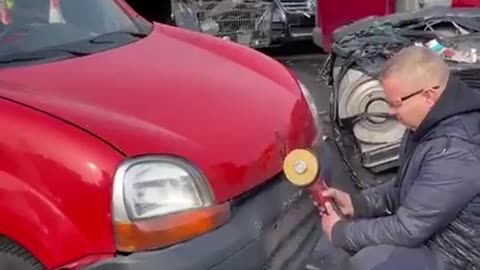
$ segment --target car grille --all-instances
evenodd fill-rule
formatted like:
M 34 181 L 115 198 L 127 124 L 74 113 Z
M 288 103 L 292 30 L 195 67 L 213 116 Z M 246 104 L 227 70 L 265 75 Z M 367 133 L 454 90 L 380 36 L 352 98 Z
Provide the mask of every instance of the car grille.
M 284 9 L 288 12 L 299 12 L 314 13 L 315 11 L 315 1 L 313 0 L 280 0 L 280 3 Z
M 270 254 L 270 258 L 262 269 L 277 270 L 304 269 L 305 260 L 309 257 L 311 253 L 321 236 L 321 230 L 318 226 L 319 220 L 317 213 L 310 207 L 311 203 L 309 197 L 303 196 L 297 202 L 274 222 L 269 227 L 266 231 L 266 236 L 267 240 L 265 245 L 267 254 Z
M 274 178 L 267 184 L 250 192 L 247 196 L 243 196 L 237 203 L 242 203 L 260 197 L 268 198 L 269 204 L 262 207 L 269 207 L 269 212 L 274 213 L 270 219 L 262 221 L 262 231 L 260 236 L 261 248 L 263 256 L 262 270 L 287 270 L 305 269 L 305 262 L 311 253 L 321 236 L 321 230 L 318 215 L 314 205 L 307 192 L 291 186 L 282 175 Z

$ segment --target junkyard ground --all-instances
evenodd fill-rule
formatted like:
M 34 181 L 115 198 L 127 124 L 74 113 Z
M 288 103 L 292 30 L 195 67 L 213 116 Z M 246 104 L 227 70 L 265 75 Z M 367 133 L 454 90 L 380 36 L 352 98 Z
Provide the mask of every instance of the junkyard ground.
M 264 50 L 260 50 L 264 53 L 276 59 L 290 67 L 296 74 L 301 81 L 310 89 L 320 111 L 327 112 L 329 101 L 329 89 L 320 79 L 319 72 L 321 68 L 328 56 L 320 48 L 315 46 L 312 42 L 304 42 L 293 44 L 279 48 Z M 322 237 L 316 247 L 310 259 L 305 267 L 306 270 L 340 270 L 340 261 L 344 260 L 346 254 L 334 249 L 325 237 Z
M 277 48 L 266 49 L 260 51 L 278 60 L 287 65 L 296 73 L 298 77 L 312 92 L 313 96 L 317 102 L 318 110 L 326 111 L 328 108 L 329 92 L 328 88 L 325 84 L 320 82 L 318 74 L 321 67 L 324 63 L 328 55 L 326 54 L 318 47 L 311 42 L 300 42 Z

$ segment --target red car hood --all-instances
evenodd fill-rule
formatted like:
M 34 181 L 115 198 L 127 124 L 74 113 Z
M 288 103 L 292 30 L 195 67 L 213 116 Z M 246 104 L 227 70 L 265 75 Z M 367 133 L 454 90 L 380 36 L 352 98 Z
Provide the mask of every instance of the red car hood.
M 304 146 L 312 139 L 312 125 L 308 109 L 295 81 L 282 65 L 249 49 L 200 34 L 172 27 L 157 25 L 153 33 L 140 41 L 109 51 L 74 59 L 27 67 L 0 70 L 0 95 L 54 115 L 83 128 L 107 141 L 128 156 L 147 154 L 170 154 L 186 158 L 200 167 L 207 176 L 218 201 L 229 199 L 263 182 L 281 171 L 281 153 L 284 143 L 288 149 Z

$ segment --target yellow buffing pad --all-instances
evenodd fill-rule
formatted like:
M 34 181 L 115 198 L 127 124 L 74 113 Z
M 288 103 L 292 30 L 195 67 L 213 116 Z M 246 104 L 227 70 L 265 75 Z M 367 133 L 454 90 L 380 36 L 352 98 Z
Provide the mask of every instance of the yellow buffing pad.
M 316 157 L 311 151 L 304 149 L 297 149 L 292 151 L 288 154 L 284 160 L 283 165 L 283 170 L 286 177 L 291 183 L 297 186 L 307 186 L 311 184 L 317 180 L 318 173 L 320 168 Z

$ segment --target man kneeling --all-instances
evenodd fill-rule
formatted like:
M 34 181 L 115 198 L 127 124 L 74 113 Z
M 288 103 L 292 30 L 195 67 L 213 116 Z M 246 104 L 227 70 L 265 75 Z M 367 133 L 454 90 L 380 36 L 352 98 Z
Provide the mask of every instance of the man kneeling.
M 469 87 L 450 73 L 448 65 L 438 56 L 425 47 L 410 47 L 404 49 L 387 61 L 383 68 L 380 78 L 386 98 L 390 105 L 390 111 L 407 129 L 401 146 L 399 174 L 396 180 L 363 191 L 352 196 L 335 189 L 329 189 L 325 194 L 333 199 L 348 219 L 339 219 L 327 205 L 330 214 L 322 215 L 323 230 L 335 246 L 356 253 L 351 260 L 351 268 L 361 270 L 393 269 L 424 270 L 480 269 L 480 165 L 480 92 Z

